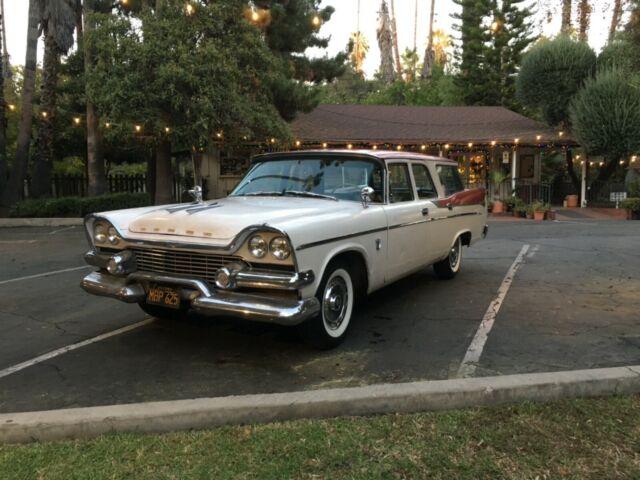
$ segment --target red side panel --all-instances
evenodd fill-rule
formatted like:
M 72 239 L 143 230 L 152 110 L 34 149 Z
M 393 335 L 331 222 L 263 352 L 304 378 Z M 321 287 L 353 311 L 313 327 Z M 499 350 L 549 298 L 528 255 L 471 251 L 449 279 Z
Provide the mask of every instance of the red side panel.
M 437 205 L 440 207 L 457 206 L 480 205 L 485 205 L 485 188 L 476 188 L 458 192 L 443 199 L 437 200 Z

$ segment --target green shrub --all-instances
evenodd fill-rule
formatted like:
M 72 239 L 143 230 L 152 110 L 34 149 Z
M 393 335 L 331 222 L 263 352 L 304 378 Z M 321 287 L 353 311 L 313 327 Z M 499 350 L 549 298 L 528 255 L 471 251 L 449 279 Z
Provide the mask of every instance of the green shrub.
M 635 214 L 640 215 L 640 197 L 631 197 L 633 198 L 628 198 L 624 200 L 619 204 L 623 208 L 627 208 L 633 211 Z
M 90 213 L 147 206 L 151 204 L 149 197 L 146 193 L 119 193 L 93 197 L 67 197 L 44 199 L 32 199 L 19 202 L 11 208 L 9 215 L 13 217 L 27 218 L 34 217 L 82 217 Z

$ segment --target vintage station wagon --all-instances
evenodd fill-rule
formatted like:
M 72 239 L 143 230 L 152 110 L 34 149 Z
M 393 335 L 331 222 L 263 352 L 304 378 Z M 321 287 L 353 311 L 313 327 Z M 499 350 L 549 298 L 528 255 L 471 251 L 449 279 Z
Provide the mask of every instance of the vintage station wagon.
M 137 304 L 152 316 L 180 318 L 190 310 L 206 315 L 235 317 L 286 325 L 297 325 L 306 341 L 320 348 L 332 348 L 344 339 L 358 300 L 398 279 L 431 265 L 439 278 L 453 278 L 461 268 L 462 246 L 469 246 L 487 234 L 485 193 L 484 189 L 465 190 L 453 160 L 403 152 L 325 150 L 275 153 L 256 156 L 248 173 L 228 197 L 210 201 L 197 200 L 192 203 L 114 211 L 89 215 L 85 222 L 91 249 L 85 256 L 86 262 L 99 268 L 84 278 L 81 285 L 87 292 Z

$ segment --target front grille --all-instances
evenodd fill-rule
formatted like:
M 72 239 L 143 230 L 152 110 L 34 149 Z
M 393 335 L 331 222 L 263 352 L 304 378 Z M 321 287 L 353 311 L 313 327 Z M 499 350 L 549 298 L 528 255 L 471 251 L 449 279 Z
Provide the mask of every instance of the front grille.
M 156 248 L 131 248 L 136 257 L 137 269 L 146 272 L 174 274 L 184 276 L 200 278 L 212 283 L 215 281 L 215 273 L 221 267 L 231 262 L 242 262 L 241 258 L 236 256 L 186 251 L 180 251 Z

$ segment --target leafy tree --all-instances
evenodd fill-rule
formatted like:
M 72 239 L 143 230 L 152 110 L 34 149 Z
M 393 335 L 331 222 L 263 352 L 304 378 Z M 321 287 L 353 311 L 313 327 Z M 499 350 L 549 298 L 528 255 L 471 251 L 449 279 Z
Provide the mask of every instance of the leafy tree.
M 373 81 L 367 80 L 350 66 L 345 71 L 340 77 L 319 87 L 319 94 L 318 99 L 320 103 L 327 104 L 359 104 L 364 103 L 367 98 L 373 92 L 380 87 L 378 80 Z
M 269 20 L 264 29 L 266 43 L 278 60 L 279 75 L 273 75 L 268 84 L 273 94 L 273 100 L 281 116 L 288 121 L 293 119 L 298 111 L 311 111 L 318 103 L 317 89 L 311 87 L 334 79 L 342 74 L 349 56 L 349 51 L 340 52 L 334 57 L 309 58 L 304 53 L 309 48 L 315 47 L 323 49 L 328 46 L 329 38 L 320 36 L 318 31 L 321 25 L 329 21 L 334 11 L 332 6 L 320 8 L 321 0 L 255 0 L 254 5 L 268 12 Z
M 288 129 L 274 106 L 274 98 L 269 87 L 276 83 L 279 65 L 256 28 L 243 18 L 244 1 L 237 0 L 199 4 L 191 15 L 181 0 L 166 0 L 154 10 L 143 8 L 136 19 L 126 16 L 96 15 L 96 31 L 85 33 L 85 40 L 95 52 L 96 62 L 87 74 L 87 95 L 113 124 L 114 129 L 134 133 L 155 150 L 157 175 L 156 186 L 156 203 L 168 202 L 171 198 L 171 148 L 189 149 L 206 145 L 217 133 L 229 142 L 239 142 L 246 138 L 261 140 L 268 137 L 288 138 Z
M 68 51 L 74 43 L 73 33 L 75 26 L 75 0 L 38 0 L 38 5 L 40 20 L 40 29 L 44 37 L 43 80 L 40 101 L 41 115 L 38 122 L 38 132 L 36 153 L 34 157 L 34 168 L 32 184 L 32 196 L 37 197 L 50 196 L 50 185 L 53 160 L 54 124 L 57 112 L 57 85 L 60 61 L 60 56 Z
M 461 7 L 461 13 L 454 14 L 453 17 L 461 22 L 453 27 L 460 32 L 460 43 L 457 55 L 457 60 L 459 71 L 456 80 L 457 85 L 463 93 L 465 104 L 470 105 L 482 105 L 493 104 L 492 93 L 489 80 L 489 69 L 487 61 L 487 50 L 486 45 L 490 40 L 490 31 L 486 21 L 492 14 L 492 0 L 453 0 L 455 4 Z
M 526 0 L 502 0 L 499 5 L 495 1 L 493 8 L 493 21 L 491 25 L 491 40 L 486 52 L 488 75 L 489 79 L 487 99 L 489 104 L 500 105 L 510 108 L 518 109 L 519 105 L 516 99 L 515 85 L 517 72 L 521 63 L 523 53 L 535 39 L 531 34 L 533 13 L 530 7 L 523 5 Z
M 598 188 L 601 182 L 608 179 L 618 166 L 620 160 L 640 150 L 640 90 L 637 84 L 633 85 L 627 72 L 615 68 L 601 71 L 593 78 L 587 79 L 583 88 L 575 95 L 570 105 L 570 115 L 573 135 L 590 155 L 602 155 L 606 160 L 606 165 L 600 171 L 592 188 Z
M 526 106 L 535 111 L 539 111 L 547 123 L 552 126 L 560 125 L 564 128 L 569 127 L 569 118 L 568 109 L 570 100 L 594 72 L 596 65 L 596 56 L 594 52 L 586 43 L 575 41 L 566 36 L 560 36 L 550 41 L 544 40 L 537 43 L 523 56 L 522 63 L 516 82 L 516 91 L 518 99 Z
M 403 53 L 401 57 L 402 64 L 403 68 L 403 72 L 405 81 L 410 83 L 415 81 L 418 77 L 419 70 L 421 72 L 422 66 L 420 63 L 420 58 L 418 55 L 416 50 L 407 48 Z

